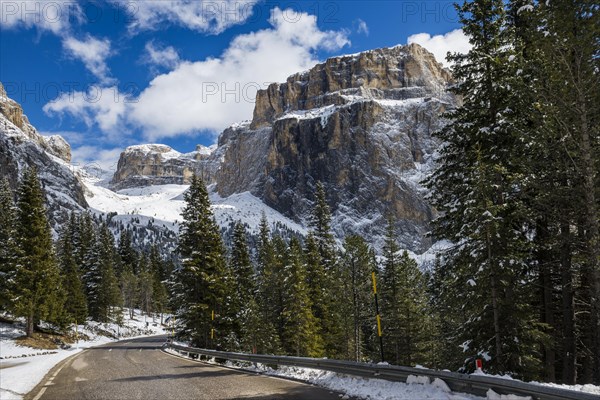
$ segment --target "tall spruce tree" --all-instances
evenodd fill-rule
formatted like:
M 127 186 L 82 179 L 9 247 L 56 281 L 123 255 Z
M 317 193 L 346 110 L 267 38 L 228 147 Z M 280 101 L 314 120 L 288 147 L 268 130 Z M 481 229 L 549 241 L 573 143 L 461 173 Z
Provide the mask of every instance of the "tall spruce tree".
M 118 252 L 120 259 L 121 264 L 119 274 L 118 272 L 117 277 L 120 277 L 120 273 L 128 271 L 134 274 L 137 274 L 138 260 L 139 256 L 136 250 L 132 246 L 132 235 L 130 229 L 123 229 L 120 234 L 118 248 Z
M 308 267 L 310 275 L 309 280 L 311 286 L 309 289 L 311 293 L 318 293 L 322 294 L 314 305 L 314 314 L 319 321 L 319 331 L 324 341 L 324 345 L 327 356 L 332 357 L 344 357 L 344 338 L 342 316 L 338 301 L 342 284 L 335 240 L 331 230 L 331 212 L 327 200 L 325 188 L 321 182 L 317 182 L 316 186 L 315 199 L 309 225 L 319 254 L 319 266 L 313 265 Z M 317 277 L 322 273 L 322 278 Z
M 283 323 L 282 341 L 287 352 L 296 356 L 322 357 L 324 352 L 322 339 L 318 332 L 317 321 L 311 312 L 311 302 L 307 285 L 305 267 L 302 258 L 302 248 L 298 239 L 292 237 L 289 248 L 283 272 L 284 291 L 282 319 Z
M 15 276 L 18 254 L 16 238 L 17 233 L 16 226 L 17 216 L 13 193 L 6 178 L 3 178 L 0 182 L 0 311 L 6 311 L 10 306 L 12 297 L 10 292 Z
M 87 317 L 87 303 L 82 282 L 82 274 L 76 262 L 74 246 L 77 227 L 77 216 L 72 212 L 69 218 L 69 222 L 65 225 L 58 242 L 58 253 L 61 272 L 62 284 L 67 300 L 64 307 L 66 322 L 71 323 L 84 323 Z
M 260 340 L 261 330 L 261 321 L 256 299 L 257 291 L 255 275 L 247 242 L 247 233 L 243 224 L 238 220 L 234 227 L 232 248 L 230 262 L 230 266 L 235 282 L 235 293 L 237 329 L 236 333 L 239 339 L 239 348 L 243 351 L 249 352 L 255 350 Z
M 19 252 L 12 295 L 14 300 L 12 308 L 15 315 L 26 318 L 26 335 L 30 337 L 34 331 L 34 324 L 39 320 L 54 320 L 60 316 L 64 302 L 60 282 L 59 269 L 53 249 L 51 230 L 47 219 L 42 188 L 37 176 L 37 169 L 30 168 L 25 171 L 18 190 L 17 217 L 17 233 L 16 240 Z
M 256 300 L 259 311 L 259 317 L 261 332 L 255 345 L 257 353 L 270 354 L 278 353 L 281 348 L 280 338 L 277 333 L 275 324 L 278 318 L 275 300 L 278 286 L 275 252 L 271 238 L 271 234 L 268 221 L 265 214 L 263 213 L 259 227 L 259 237 L 257 245 L 257 291 Z
M 377 270 L 374 253 L 362 237 L 355 235 L 345 237 L 344 246 L 344 254 L 341 261 L 343 284 L 343 297 L 339 299 L 344 308 L 346 339 L 348 350 L 346 358 L 358 361 L 373 360 L 377 349 L 375 330 L 376 325 L 374 305 L 371 282 L 371 274 Z
M 539 321 L 531 304 L 535 278 L 527 261 L 530 249 L 528 237 L 530 227 L 520 184 L 525 174 L 523 162 L 524 141 L 520 130 L 515 128 L 515 95 L 510 85 L 518 72 L 510 62 L 515 57 L 503 2 L 499 0 L 468 1 L 458 8 L 461 23 L 473 47 L 469 53 L 450 57 L 454 62 L 453 73 L 457 83 L 452 91 L 462 97 L 463 105 L 448 115 L 450 122 L 438 135 L 446 144 L 442 147 L 439 166 L 428 182 L 432 203 L 441 213 L 433 232 L 440 238 L 447 238 L 458 245 L 444 257 L 445 264 L 441 267 L 449 270 L 446 277 L 465 289 L 464 304 L 467 320 L 458 328 L 465 343 L 469 343 L 468 353 L 474 357 L 480 355 L 489 356 L 488 369 L 497 372 L 511 372 L 521 376 L 536 376 L 540 366 L 539 343 L 542 336 Z M 526 352 L 528 357 L 521 357 Z
M 94 243 L 86 255 L 84 263 L 85 267 L 83 275 L 88 303 L 88 310 L 90 317 L 94 320 L 102 322 L 108 322 L 119 315 L 116 314 L 117 308 L 121 307 L 122 299 L 114 269 L 116 258 L 116 250 L 113 236 L 106 224 L 103 224 L 95 235 L 95 239 Z
M 119 286 L 124 307 L 128 309 L 130 319 L 134 319 L 134 310 L 139 304 L 139 280 L 138 271 L 139 256 L 138 252 L 132 246 L 131 230 L 127 229 L 123 229 L 120 234 L 119 242 L 117 251 L 119 256 L 120 272 L 118 276 Z
M 418 267 L 415 261 L 411 259 L 406 251 L 400 252 L 396 239 L 396 233 L 393 219 L 389 218 L 387 228 L 384 249 L 383 272 L 381 283 L 381 297 L 385 358 L 398 365 L 412 366 L 416 364 L 425 365 L 433 365 L 430 348 L 435 332 L 433 328 L 434 324 L 433 313 L 430 307 L 427 283 L 427 279 Z
M 193 344 L 198 346 L 215 347 L 219 346 L 219 341 L 228 333 L 223 331 L 222 311 L 226 295 L 226 267 L 224 257 L 224 250 L 219 228 L 214 218 L 205 184 L 199 177 L 193 175 L 189 190 L 183 195 L 186 205 L 182 212 L 183 220 L 180 230 L 179 249 L 182 259 L 182 264 L 176 276 L 177 283 L 174 287 L 173 297 L 177 319 L 180 330 L 180 335 L 190 338 Z M 213 311 L 216 316 L 212 319 Z
M 167 309 L 168 299 L 168 295 L 166 286 L 166 282 L 168 278 L 167 263 L 160 254 L 158 246 L 153 244 L 150 251 L 149 262 L 150 272 L 152 279 L 152 307 L 153 311 L 161 315 L 161 324 L 163 321 L 163 314 Z
M 274 255 L 274 262 L 271 268 L 270 274 L 271 278 L 269 285 L 271 303 L 269 306 L 269 311 L 270 317 L 273 322 L 278 337 L 281 342 L 284 335 L 285 325 L 283 315 L 285 305 L 284 301 L 285 297 L 285 277 L 284 270 L 288 264 L 289 252 L 289 247 L 285 240 L 279 234 L 275 234 L 272 238 L 272 243 Z
M 398 365 L 413 366 L 417 364 L 428 366 L 431 362 L 429 351 L 432 335 L 432 320 L 427 289 L 427 279 L 419 269 L 415 261 L 411 259 L 405 250 L 398 258 L 392 270 L 387 268 L 384 270 L 382 299 L 384 306 L 384 348 L 387 358 Z
M 599 121 L 600 117 L 600 95 L 597 89 L 600 84 L 600 11 L 595 1 L 558 1 L 540 2 L 537 8 L 540 24 L 537 28 L 536 46 L 540 77 L 536 88 L 539 98 L 536 106 L 543 117 L 538 142 L 548 160 L 544 166 L 537 163 L 534 177 L 539 191 L 535 201 L 536 210 L 545 212 L 550 216 L 545 243 L 547 247 L 559 250 L 550 252 L 560 278 L 558 286 L 561 297 L 559 321 L 552 321 L 560 333 L 556 335 L 559 351 L 556 364 L 563 366 L 556 373 L 565 383 L 600 383 L 600 277 L 600 139 Z

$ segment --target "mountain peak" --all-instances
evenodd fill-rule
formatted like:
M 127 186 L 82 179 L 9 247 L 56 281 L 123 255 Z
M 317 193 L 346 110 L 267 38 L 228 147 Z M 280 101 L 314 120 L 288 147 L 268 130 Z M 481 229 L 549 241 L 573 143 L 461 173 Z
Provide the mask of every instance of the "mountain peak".
M 417 44 L 411 44 L 371 50 L 355 54 L 332 57 L 308 70 L 292 75 L 283 83 L 273 83 L 266 89 L 258 91 L 251 128 L 269 125 L 286 113 L 291 111 L 315 109 L 330 105 L 342 105 L 352 101 L 353 96 L 401 100 L 419 97 L 436 96 L 445 91 L 445 87 L 451 80 L 451 75 L 435 58 L 430 52 Z

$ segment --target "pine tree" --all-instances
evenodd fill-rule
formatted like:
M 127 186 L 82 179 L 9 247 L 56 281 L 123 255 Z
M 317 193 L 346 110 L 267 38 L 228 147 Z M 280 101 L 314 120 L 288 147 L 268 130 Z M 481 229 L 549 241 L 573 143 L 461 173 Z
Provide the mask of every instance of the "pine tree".
M 322 339 L 318 332 L 317 321 L 314 317 L 311 310 L 311 303 L 306 282 L 306 275 L 302 257 L 302 248 L 297 238 L 293 238 L 290 243 L 289 252 L 283 272 L 284 278 L 284 294 L 282 318 L 283 322 L 282 342 L 287 352 L 296 356 L 322 357 L 324 352 Z
M 431 344 L 435 337 L 435 319 L 433 311 L 430 306 L 427 277 L 420 270 L 415 261 L 411 259 L 406 251 L 401 253 L 396 240 L 396 233 L 393 219 L 389 218 L 387 227 L 384 250 L 383 273 L 381 284 L 381 299 L 384 340 L 384 351 L 386 359 L 398 365 L 412 366 L 416 364 L 433 366 L 434 362 L 431 348 Z
M 270 228 L 265 214 L 263 213 L 259 227 L 259 238 L 257 246 L 257 288 L 256 303 L 259 310 L 259 314 L 258 319 L 261 330 L 255 347 L 257 352 L 261 354 L 277 354 L 280 350 L 280 338 L 276 330 L 275 324 L 279 317 L 275 299 L 276 299 L 277 287 L 279 281 L 277 273 L 275 252 L 271 238 Z
M 148 267 L 140 270 L 140 272 L 137 277 L 138 289 L 139 303 L 140 308 L 145 315 L 150 315 L 154 310 L 153 306 L 154 304 L 154 278 Z
M 268 303 L 269 317 L 273 324 L 278 337 L 282 343 L 285 327 L 283 315 L 285 305 L 284 301 L 285 297 L 285 277 L 284 270 L 288 264 L 289 255 L 289 248 L 286 242 L 280 235 L 277 234 L 272 237 L 272 243 L 274 255 L 274 261 L 269 270 L 270 281 L 267 287 L 269 294 L 270 305 Z
M 14 281 L 18 252 L 16 240 L 17 231 L 16 230 L 16 223 L 17 217 L 13 194 L 6 178 L 3 178 L 0 182 L 0 311 L 6 311 L 10 306 L 12 297 L 11 294 L 11 285 Z
M 74 235 L 74 252 L 75 260 L 80 269 L 83 272 L 85 268 L 89 263 L 87 259 L 88 254 L 91 250 L 96 238 L 94 224 L 90 215 L 88 212 L 81 213 L 78 218 L 78 226 Z
M 35 168 L 29 168 L 24 174 L 18 190 L 17 217 L 17 243 L 19 251 L 19 255 L 12 294 L 14 301 L 12 309 L 15 315 L 25 317 L 26 321 L 26 335 L 32 337 L 35 322 L 41 319 L 54 320 L 60 316 L 64 300 L 61 289 L 58 264 L 53 250 L 51 230 L 46 215 L 43 192 Z
M 522 374 L 536 373 L 540 366 L 539 343 L 543 335 L 532 304 L 535 279 L 527 259 L 531 248 L 528 238 L 530 227 L 521 184 L 527 171 L 524 166 L 525 147 L 516 107 L 518 94 L 510 90 L 518 71 L 510 62 L 515 56 L 503 2 L 499 0 L 465 2 L 459 9 L 460 19 L 473 47 L 469 54 L 453 56 L 454 65 L 453 73 L 458 82 L 454 90 L 464 101 L 463 105 L 449 114 L 450 122 L 438 135 L 446 143 L 441 151 L 440 165 L 428 182 L 428 186 L 432 189 L 432 203 L 441 213 L 435 228 L 435 234 L 440 238 L 445 237 L 458 244 L 444 259 L 450 272 L 447 276 L 466 289 L 466 312 L 470 313 L 463 325 L 459 327 L 465 341 L 469 341 L 471 355 L 489 354 L 491 360 L 488 366 L 492 371 Z M 526 352 L 531 356 L 523 359 L 522 352 Z M 469 287 L 467 282 L 476 282 Z
M 117 253 L 119 257 L 120 273 L 118 277 L 120 292 L 124 307 L 128 309 L 130 319 L 134 319 L 134 310 L 139 304 L 139 267 L 140 257 L 138 253 L 132 246 L 131 230 L 125 229 L 121 231 Z
M 78 266 L 75 260 L 75 253 L 73 245 L 75 235 L 77 228 L 77 218 L 75 214 L 71 213 L 68 224 L 64 228 L 59 239 L 58 248 L 59 263 L 61 270 L 62 284 L 67 300 L 64 307 L 65 317 L 68 323 L 83 323 L 87 317 L 87 302 L 84 291 L 82 281 L 82 276 Z
M 161 324 L 162 322 L 162 315 L 166 310 L 168 302 L 168 295 L 166 287 L 166 282 L 168 278 L 168 275 L 166 263 L 160 255 L 158 247 L 155 244 L 151 246 L 149 261 L 151 277 L 152 277 L 152 309 L 156 312 L 161 314 Z
M 357 235 L 347 236 L 344 242 L 344 254 L 341 261 L 344 286 L 343 297 L 338 300 L 343 303 L 345 311 L 343 314 L 345 319 L 346 342 L 348 343 L 348 351 L 346 358 L 358 361 L 372 360 L 376 353 L 377 348 L 375 329 L 376 325 L 374 305 L 371 282 L 371 274 L 376 271 L 375 255 L 363 238 Z
M 118 248 L 118 252 L 120 259 L 121 263 L 120 272 L 129 271 L 135 274 L 137 273 L 138 259 L 139 257 L 136 250 L 132 246 L 132 242 L 131 231 L 127 229 L 121 231 Z M 116 275 L 120 278 L 120 273 Z
M 116 257 L 116 251 L 114 243 L 114 239 L 106 224 L 103 224 L 95 236 L 95 241 L 88 253 L 84 262 L 86 266 L 83 277 L 86 285 L 86 291 L 88 302 L 88 309 L 90 317 L 94 320 L 101 322 L 109 322 L 115 314 L 115 307 L 120 307 L 122 303 L 122 299 L 114 269 Z
M 125 270 L 122 274 L 120 280 L 120 285 L 121 297 L 123 300 L 123 304 L 128 310 L 130 319 L 134 319 L 134 310 L 138 303 L 138 277 L 130 270 Z
M 226 290 L 226 268 L 224 258 L 224 251 L 219 228 L 214 218 L 210 207 L 210 203 L 204 182 L 200 178 L 193 176 L 189 190 L 183 195 L 186 205 L 182 213 L 184 220 L 181 226 L 179 248 L 182 259 L 182 265 L 177 274 L 178 283 L 175 287 L 174 300 L 176 307 L 175 311 L 180 328 L 180 334 L 191 339 L 194 345 L 212 347 L 219 346 L 219 340 L 228 334 L 221 329 L 223 324 L 221 312 L 227 295 Z M 215 320 L 211 320 L 213 311 L 215 315 Z
M 259 340 L 260 330 L 259 324 L 260 324 L 258 305 L 256 301 L 256 283 L 253 266 L 251 262 L 247 241 L 247 234 L 245 228 L 239 220 L 234 226 L 233 239 L 230 262 L 230 268 L 235 281 L 235 305 L 236 333 L 239 339 L 239 346 L 242 351 L 251 351 L 255 349 Z
M 382 293 L 385 305 L 383 317 L 384 321 L 384 348 L 387 358 L 398 365 L 413 366 L 417 364 L 424 365 L 429 365 L 430 361 L 428 352 L 432 334 L 431 329 L 432 324 L 427 287 L 427 279 L 419 269 L 415 261 L 411 259 L 405 250 L 399 258 L 391 271 L 387 263 L 384 272 L 383 285 L 385 289 Z
M 315 238 L 313 232 L 309 232 L 304 245 L 304 258 L 306 265 L 306 270 L 308 290 L 312 305 L 312 312 L 321 327 L 321 320 L 326 313 L 327 298 L 328 294 L 326 285 L 327 281 L 327 275 L 321 259 L 318 242 Z
M 557 1 L 539 3 L 539 24 L 534 48 L 539 73 L 536 87 L 539 98 L 536 106 L 543 118 L 536 143 L 548 160 L 547 164 L 534 163 L 532 169 L 538 167 L 533 176 L 539 195 L 535 200 L 536 211 L 548 213 L 550 222 L 543 243 L 561 250 L 552 253 L 560 277 L 561 311 L 555 324 L 563 332 L 557 336 L 560 350 L 558 363 L 563 367 L 556 372 L 565 383 L 592 382 L 600 383 L 600 274 L 600 184 L 599 127 L 600 113 L 598 88 L 599 83 L 600 21 L 598 5 L 592 1 Z M 553 246 L 557 241 L 561 246 Z
M 337 300 L 340 296 L 341 280 L 337 256 L 337 251 L 334 237 L 331 231 L 331 212 L 327 202 L 325 189 L 322 183 L 318 182 L 316 186 L 315 200 L 310 221 L 311 232 L 318 249 L 319 257 L 319 266 L 312 264 L 315 260 L 311 260 L 311 264 L 308 268 L 310 275 L 309 279 L 311 286 L 308 290 L 312 293 L 323 293 L 319 302 L 314 302 L 314 314 L 319 321 L 319 331 L 324 341 L 326 353 L 329 357 L 342 357 L 344 353 L 344 338 L 342 317 Z M 323 279 L 318 278 L 322 269 Z

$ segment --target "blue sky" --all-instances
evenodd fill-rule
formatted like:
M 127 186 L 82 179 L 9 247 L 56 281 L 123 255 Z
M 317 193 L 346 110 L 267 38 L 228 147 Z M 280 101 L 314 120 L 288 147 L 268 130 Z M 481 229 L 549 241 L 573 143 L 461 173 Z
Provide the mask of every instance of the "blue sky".
M 0 0 L 0 76 L 9 96 L 20 102 L 33 125 L 43 134 L 61 133 L 72 144 L 75 163 L 96 162 L 111 168 L 122 149 L 129 145 L 150 142 L 165 143 L 182 152 L 193 150 L 197 144 L 210 145 L 221 131 L 234 122 L 252 118 L 254 92 L 270 83 L 282 81 L 292 73 L 309 68 L 328 57 L 412 42 L 423 44 L 441 60 L 446 51 L 464 51 L 468 43 L 459 27 L 451 1 L 342 1 L 168 0 L 138 1 L 110 0 L 78 1 L 22 1 Z

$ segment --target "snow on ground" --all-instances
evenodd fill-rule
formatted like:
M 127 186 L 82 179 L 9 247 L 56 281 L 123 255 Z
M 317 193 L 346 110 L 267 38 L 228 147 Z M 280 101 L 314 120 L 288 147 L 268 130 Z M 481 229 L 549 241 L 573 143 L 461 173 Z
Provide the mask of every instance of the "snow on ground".
M 286 217 L 264 204 L 261 200 L 254 196 L 249 192 L 234 194 L 226 198 L 221 198 L 218 194 L 213 192 L 209 197 L 213 205 L 213 210 L 216 219 L 220 226 L 226 226 L 228 222 L 233 222 L 239 220 L 248 225 L 251 233 L 258 233 L 258 229 L 263 213 L 271 225 L 282 225 L 286 226 L 290 229 L 304 235 L 308 234 L 306 228 Z
M 580 384 L 575 385 L 571 385 L 552 383 L 548 383 L 532 381 L 528 383 L 562 389 L 593 394 L 596 395 L 600 395 L 600 386 L 589 384 L 580 385 Z M 475 372 L 472 375 L 487 376 L 497 378 L 512 380 L 517 380 L 507 374 L 501 375 L 488 374 L 483 371 L 479 370 Z M 495 394 L 489 394 L 488 397 L 489 400 L 513 400 L 508 398 L 494 397 L 497 396 L 502 396 Z
M 409 376 L 407 383 L 395 382 L 379 379 L 372 379 L 352 376 L 321 370 L 309 368 L 285 366 L 279 366 L 276 370 L 262 364 L 254 364 L 232 361 L 227 361 L 225 366 L 284 378 L 288 378 L 302 381 L 344 394 L 342 400 L 351 397 L 372 400 L 411 400 L 415 399 L 424 400 L 432 399 L 439 400 L 476 400 L 484 398 L 468 394 L 452 392 L 444 381 L 436 378 L 432 381 L 426 376 Z M 166 352 L 181 356 L 177 351 L 167 348 Z M 217 364 L 213 358 L 208 362 Z M 186 347 L 185 343 L 176 343 Z
M 567 385 L 552 383 L 548 383 L 530 382 L 535 383 L 540 385 L 552 387 L 561 389 L 572 390 L 583 392 L 600 396 L 600 386 L 590 384 L 578 385 Z
M 379 379 L 374 379 L 351 376 L 316 369 L 286 366 L 281 366 L 277 369 L 273 369 L 263 364 L 251 365 L 246 364 L 243 369 L 274 376 L 299 380 L 345 394 L 342 399 L 352 397 L 370 400 L 411 400 L 415 399 L 424 400 L 430 399 L 441 400 L 475 400 L 483 398 L 477 396 L 461 393 L 452 392 L 444 381 L 437 379 L 432 381 L 426 376 L 409 376 L 407 383 L 395 382 Z M 226 365 L 230 367 L 239 368 L 240 364 L 228 361 Z
M 160 326 L 160 318 L 143 317 L 139 310 L 135 310 L 134 319 L 129 319 L 128 311 L 124 311 L 124 319 L 122 327 L 112 322 L 107 324 L 94 322 L 78 326 L 79 335 L 86 335 L 89 339 L 80 341 L 67 349 L 41 350 L 17 345 L 13 339 L 24 335 L 23 327 L 17 327 L 7 324 L 0 324 L 0 400 L 21 399 L 41 381 L 51 368 L 61 361 L 87 348 L 100 345 L 125 338 L 163 334 L 167 332 Z
M 103 213 L 115 212 L 121 216 L 131 216 L 131 218 L 142 216 L 155 219 L 160 226 L 161 223 L 177 232 L 178 225 L 172 223 L 182 221 L 181 212 L 185 205 L 183 195 L 190 185 L 156 185 L 144 187 L 123 189 L 116 192 L 104 187 L 104 180 L 88 175 L 83 178 L 86 189 L 86 199 L 91 208 Z M 257 233 L 258 226 L 263 213 L 267 216 L 268 221 L 273 225 L 278 224 L 283 225 L 302 234 L 306 233 L 305 228 L 264 204 L 261 200 L 247 192 L 236 194 L 223 198 L 214 192 L 214 187 L 209 187 L 211 201 L 216 219 L 220 226 L 226 226 L 238 220 L 248 224 L 251 232 Z
M 291 367 L 281 367 L 276 370 L 260 364 L 256 367 L 252 367 L 257 371 L 271 375 L 297 379 L 335 391 L 343 393 L 349 396 L 372 400 L 411 400 L 415 399 L 456 400 L 470 400 L 481 399 L 481 397 L 460 393 L 451 392 L 445 383 L 438 379 L 431 382 L 428 377 L 409 376 L 407 383 L 395 382 L 379 379 L 373 379 L 343 375 L 332 372 L 307 368 Z

